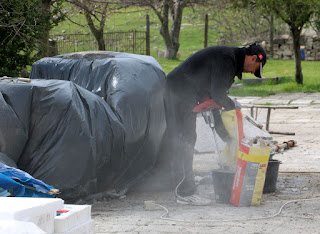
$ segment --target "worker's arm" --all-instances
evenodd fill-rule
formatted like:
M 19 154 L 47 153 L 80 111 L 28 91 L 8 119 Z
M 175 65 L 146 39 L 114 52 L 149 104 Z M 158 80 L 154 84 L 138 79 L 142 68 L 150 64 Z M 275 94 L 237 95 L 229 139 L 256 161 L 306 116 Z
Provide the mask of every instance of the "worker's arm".
M 215 100 L 217 104 L 221 105 L 226 110 L 230 110 L 235 109 L 235 104 L 233 100 L 228 97 L 227 92 L 228 90 L 231 86 L 234 81 L 235 70 L 234 60 L 230 57 L 225 57 L 213 62 L 211 73 L 211 83 L 210 96 Z
M 220 138 L 225 142 L 228 142 L 231 138 L 222 120 L 222 118 L 219 110 L 217 109 L 213 109 L 212 112 L 213 113 L 215 129 Z

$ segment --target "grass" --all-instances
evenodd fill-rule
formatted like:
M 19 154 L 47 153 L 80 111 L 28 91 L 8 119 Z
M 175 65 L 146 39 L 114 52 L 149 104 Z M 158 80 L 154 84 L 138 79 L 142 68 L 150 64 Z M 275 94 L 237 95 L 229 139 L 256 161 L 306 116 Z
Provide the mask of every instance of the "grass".
M 281 77 L 280 82 L 276 83 L 271 80 L 265 83 L 261 84 L 253 84 L 255 85 L 246 84 L 242 81 L 235 77 L 235 84 L 242 84 L 244 89 L 234 89 L 230 90 L 230 95 L 235 96 L 259 96 L 263 97 L 271 95 L 278 93 L 289 92 L 320 92 L 320 61 L 302 61 L 302 68 L 304 79 L 304 85 L 298 85 L 295 81 L 295 62 L 292 60 L 275 60 L 269 59 L 266 64 L 263 71 L 263 76 L 266 78 L 277 77 Z M 157 60 L 167 74 L 180 64 L 184 60 L 170 59 L 172 60 L 162 59 L 157 59 Z M 243 73 L 243 79 L 249 79 L 256 78 L 252 74 Z
M 262 97 L 278 93 L 287 92 L 316 92 L 320 91 L 320 61 L 302 61 L 302 69 L 304 80 L 303 85 L 300 85 L 295 82 L 295 62 L 292 60 L 272 60 L 270 58 L 264 68 L 263 73 L 264 77 L 288 77 L 284 79 L 281 79 L 279 83 L 276 83 L 271 81 L 264 84 L 258 84 L 252 85 L 244 84 L 242 81 L 238 80 L 234 83 L 239 84 L 243 84 L 244 89 L 230 90 L 230 94 L 236 96 L 262 96 Z M 249 79 L 255 77 L 251 74 L 244 74 L 244 79 Z M 291 76 L 293 78 L 287 78 Z
M 269 59 L 264 69 L 264 77 L 287 77 L 292 76 L 292 79 L 281 79 L 281 83 L 276 83 L 270 82 L 263 84 L 250 85 L 246 84 L 236 78 L 236 84 L 243 84 L 243 89 L 230 90 L 230 95 L 237 96 L 266 96 L 282 92 L 316 92 L 320 91 L 320 61 L 302 61 L 302 69 L 304 77 L 304 85 L 297 85 L 294 79 L 295 72 L 295 64 L 293 60 L 273 60 Z M 204 17 L 190 9 L 185 9 L 180 34 L 180 46 L 178 59 L 167 59 L 157 58 L 157 50 L 164 50 L 165 46 L 162 38 L 159 32 L 160 28 L 159 21 L 156 15 L 151 11 L 147 11 L 150 16 L 151 50 L 151 54 L 159 63 L 167 75 L 170 72 L 188 57 L 197 51 L 203 48 L 204 40 Z M 106 24 L 105 32 L 109 32 L 116 31 L 145 30 L 145 11 L 140 8 L 130 8 L 123 14 L 110 15 Z M 68 20 L 53 29 L 51 33 L 60 34 L 65 30 L 65 33 L 90 33 L 89 27 L 81 27 L 71 23 Z M 218 37 L 218 33 L 209 27 L 209 37 L 208 46 L 215 45 L 215 42 Z M 78 14 L 73 17 L 73 20 L 84 25 L 87 23 L 82 14 Z M 244 74 L 244 79 L 249 79 L 254 76 L 250 74 Z

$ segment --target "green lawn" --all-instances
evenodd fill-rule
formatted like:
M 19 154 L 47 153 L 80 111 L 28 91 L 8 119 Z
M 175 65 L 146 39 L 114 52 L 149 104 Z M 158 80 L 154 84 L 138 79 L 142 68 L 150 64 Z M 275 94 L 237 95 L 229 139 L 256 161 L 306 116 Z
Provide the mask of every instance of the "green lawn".
M 304 85 L 298 85 L 295 81 L 295 62 L 292 60 L 273 60 L 269 59 L 266 64 L 263 71 L 263 75 L 265 78 L 278 77 L 285 77 L 281 78 L 279 83 L 275 83 L 271 81 L 263 84 L 259 84 L 251 85 L 245 84 L 237 78 L 235 84 L 243 84 L 243 89 L 230 90 L 230 94 L 236 96 L 266 96 L 282 92 L 316 92 L 320 91 L 320 61 L 302 61 L 302 68 L 304 79 Z M 184 60 L 178 60 L 156 59 L 160 64 L 164 70 L 166 74 L 167 74 L 180 64 Z M 254 78 L 254 75 L 245 73 L 243 75 L 243 79 L 250 79 Z
M 276 77 L 287 77 L 281 80 L 281 82 L 277 83 L 271 82 L 271 81 L 264 84 L 250 85 L 245 84 L 237 79 L 236 84 L 243 84 L 244 88 L 243 90 L 231 90 L 230 93 L 231 95 L 240 96 L 266 96 L 282 92 L 316 92 L 320 91 L 320 61 L 302 61 L 302 69 L 304 80 L 303 85 L 298 85 L 295 81 L 295 62 L 292 60 L 287 61 L 281 60 L 271 60 L 270 58 L 265 66 L 263 75 L 265 78 Z M 249 79 L 255 77 L 251 74 L 244 74 L 244 79 Z M 290 78 L 288 77 L 293 76 Z
M 276 84 L 271 82 L 265 84 L 253 85 L 249 85 L 243 84 L 244 88 L 239 90 L 231 90 L 229 94 L 239 96 L 265 96 L 281 92 L 316 92 L 320 91 L 320 61 L 302 61 L 302 69 L 304 77 L 304 85 L 297 85 L 294 80 L 295 68 L 295 64 L 293 60 L 288 61 L 276 60 L 268 60 L 264 70 L 264 77 L 275 77 L 292 76 L 292 79 L 283 79 L 281 82 Z M 159 62 L 166 74 L 170 72 L 189 56 L 195 52 L 203 48 L 204 40 L 204 17 L 190 9 L 185 9 L 182 24 L 180 36 L 180 41 L 179 58 L 170 60 L 157 58 L 157 50 L 164 50 L 165 46 L 159 31 L 159 21 L 153 11 L 147 12 L 150 16 L 151 50 L 151 55 Z M 126 31 L 134 29 L 139 30 L 145 30 L 145 12 L 139 8 L 131 8 L 126 10 L 126 14 L 120 14 L 110 15 L 105 28 L 105 32 L 120 31 Z M 67 33 L 90 33 L 89 27 L 80 27 L 67 21 L 65 21 L 51 31 L 52 34 L 62 34 L 63 29 Z M 215 45 L 218 34 L 214 29 L 210 29 L 210 20 L 209 23 L 209 35 L 208 42 L 209 46 Z M 73 20 L 84 25 L 87 24 L 82 14 L 73 16 Z M 249 79 L 253 77 L 251 74 L 245 74 L 243 79 Z M 240 81 L 236 77 L 236 83 L 244 83 Z

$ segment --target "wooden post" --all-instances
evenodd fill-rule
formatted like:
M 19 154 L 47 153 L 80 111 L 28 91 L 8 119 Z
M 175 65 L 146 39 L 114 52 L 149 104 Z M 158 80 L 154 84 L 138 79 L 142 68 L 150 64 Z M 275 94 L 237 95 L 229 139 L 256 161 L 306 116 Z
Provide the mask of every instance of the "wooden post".
M 269 124 L 271 112 L 271 108 L 268 108 L 267 114 L 266 125 L 266 130 L 269 131 Z
M 135 54 L 136 44 L 136 31 L 134 28 L 133 35 L 133 54 Z
M 250 114 L 253 119 L 254 117 L 254 109 L 253 105 L 250 109 Z
M 149 16 L 147 13 L 146 18 L 146 55 L 150 55 L 150 23 Z
M 204 42 L 204 48 L 206 48 L 208 44 L 208 14 L 206 14 L 205 17 L 205 27 Z
M 274 47 L 274 37 L 273 33 L 274 29 L 274 18 L 273 14 L 271 14 L 270 21 L 270 57 L 273 58 L 274 54 L 273 55 L 274 51 L 273 53 Z

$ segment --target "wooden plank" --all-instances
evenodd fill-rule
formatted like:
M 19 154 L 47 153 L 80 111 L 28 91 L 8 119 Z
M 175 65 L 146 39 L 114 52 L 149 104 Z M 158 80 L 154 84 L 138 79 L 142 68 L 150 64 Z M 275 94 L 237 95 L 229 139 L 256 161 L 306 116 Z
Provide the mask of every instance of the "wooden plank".
M 281 132 L 271 131 L 267 131 L 271 134 L 275 134 L 286 135 L 295 135 L 295 133 L 293 132 Z
M 274 134 L 291 135 L 295 135 L 295 133 L 293 132 L 281 132 L 269 131 L 270 122 L 271 114 L 271 110 L 274 109 L 274 110 L 279 109 L 297 109 L 300 107 L 296 106 L 292 106 L 276 105 L 242 105 L 243 108 L 249 108 L 251 117 L 253 118 L 254 114 L 253 111 L 255 107 L 256 109 L 256 119 L 257 117 L 257 112 L 259 108 L 267 109 L 266 127 L 266 129 L 270 134 Z
M 267 108 L 272 109 L 297 109 L 300 107 L 296 106 L 291 106 L 275 105 L 242 105 L 243 108 L 262 108 L 269 109 Z

